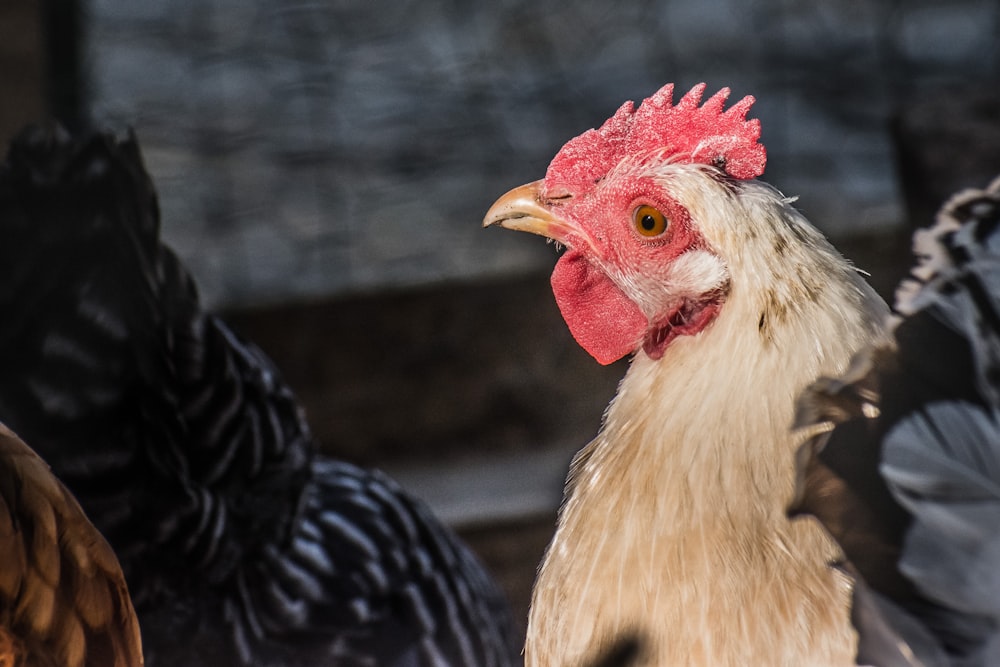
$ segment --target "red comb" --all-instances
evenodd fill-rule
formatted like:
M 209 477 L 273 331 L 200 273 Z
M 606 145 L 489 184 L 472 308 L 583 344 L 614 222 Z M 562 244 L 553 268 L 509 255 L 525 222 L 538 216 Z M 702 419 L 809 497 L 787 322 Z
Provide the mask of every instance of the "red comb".
M 758 141 L 760 134 L 760 122 L 756 119 L 747 120 L 746 115 L 755 99 L 748 95 L 724 112 L 723 107 L 730 93 L 729 88 L 723 88 L 699 106 L 706 84 L 702 83 L 692 88 L 675 106 L 672 102 L 674 84 L 668 84 L 646 100 L 636 109 L 631 101 L 624 104 L 598 130 L 590 130 L 571 140 L 556 155 L 549 167 L 548 174 L 567 186 L 588 186 L 605 175 L 627 155 L 644 155 L 655 152 L 672 157 L 675 162 L 702 163 L 716 166 L 735 179 L 749 179 L 762 175 L 766 161 L 766 150 Z

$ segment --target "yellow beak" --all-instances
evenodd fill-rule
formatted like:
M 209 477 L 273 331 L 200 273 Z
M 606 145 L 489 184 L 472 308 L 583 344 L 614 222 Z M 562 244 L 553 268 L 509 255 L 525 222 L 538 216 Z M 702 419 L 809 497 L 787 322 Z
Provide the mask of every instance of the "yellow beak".
M 513 189 L 498 199 L 487 212 L 483 222 L 484 227 L 499 225 L 507 229 L 529 232 L 559 241 L 564 242 L 571 229 L 566 223 L 554 214 L 550 204 L 544 202 L 540 194 L 541 181 L 536 181 Z

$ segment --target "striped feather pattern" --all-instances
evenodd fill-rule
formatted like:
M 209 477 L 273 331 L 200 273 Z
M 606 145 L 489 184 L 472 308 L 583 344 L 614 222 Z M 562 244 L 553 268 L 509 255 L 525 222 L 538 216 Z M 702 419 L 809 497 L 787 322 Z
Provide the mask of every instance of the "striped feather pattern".
M 302 409 L 265 354 L 200 308 L 194 283 L 174 254 L 159 241 L 159 216 L 154 188 L 144 169 L 136 139 L 97 135 L 79 142 L 57 132 L 30 130 L 16 139 L 0 172 L 0 307 L 7 322 L 0 330 L 0 417 L 31 441 L 75 494 L 117 552 L 130 585 L 143 630 L 147 664 L 278 665 L 510 665 L 518 661 L 509 611 L 500 593 L 474 556 L 419 503 L 382 475 L 318 457 Z

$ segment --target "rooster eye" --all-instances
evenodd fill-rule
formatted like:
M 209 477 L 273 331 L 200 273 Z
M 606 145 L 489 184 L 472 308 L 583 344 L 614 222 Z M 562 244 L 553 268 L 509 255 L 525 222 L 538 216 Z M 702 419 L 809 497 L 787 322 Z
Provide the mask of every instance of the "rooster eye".
M 665 232 L 668 224 L 667 220 L 663 213 L 654 207 L 647 205 L 641 205 L 635 209 L 633 216 L 634 225 L 638 233 L 645 237 L 654 237 L 659 236 Z

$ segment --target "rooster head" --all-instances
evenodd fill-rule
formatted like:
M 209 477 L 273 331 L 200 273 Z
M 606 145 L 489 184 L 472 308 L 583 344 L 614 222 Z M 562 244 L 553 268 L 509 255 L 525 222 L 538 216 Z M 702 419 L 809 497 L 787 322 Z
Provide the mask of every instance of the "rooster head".
M 598 129 L 591 129 L 565 144 L 550 163 L 544 179 L 516 188 L 500 198 L 489 210 L 483 223 L 543 235 L 566 247 L 553 272 L 551 282 L 560 311 L 578 343 L 604 365 L 640 349 L 657 359 L 676 336 L 697 334 L 712 322 L 725 300 L 729 279 L 726 265 L 703 235 L 698 218 L 706 212 L 691 205 L 683 175 L 695 172 L 696 180 L 728 181 L 754 178 L 762 173 L 766 159 L 758 120 L 745 119 L 754 99 L 749 96 L 723 111 L 729 92 L 725 87 L 701 105 L 705 84 L 695 86 L 674 105 L 671 83 L 636 107 L 629 101 Z

